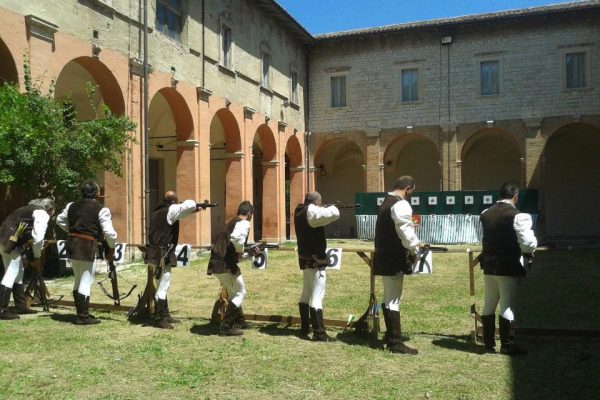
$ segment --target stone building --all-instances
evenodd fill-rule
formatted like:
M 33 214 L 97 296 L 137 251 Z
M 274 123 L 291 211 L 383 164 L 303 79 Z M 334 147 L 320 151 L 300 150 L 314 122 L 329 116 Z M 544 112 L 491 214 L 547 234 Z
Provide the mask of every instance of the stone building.
M 220 223 L 233 215 L 240 200 L 249 199 L 256 205 L 253 237 L 277 241 L 294 237 L 289 215 L 308 188 L 317 188 L 327 200 L 352 201 L 355 192 L 385 190 L 398 174 L 414 174 L 420 190 L 459 190 L 496 189 L 502 181 L 510 179 L 540 190 L 541 232 L 550 238 L 598 238 L 600 217 L 590 210 L 600 196 L 600 171 L 597 155 L 600 149 L 600 1 L 590 1 L 312 36 L 273 0 L 148 0 L 149 121 L 150 197 L 153 205 L 165 190 L 176 189 L 180 197 L 216 201 L 220 206 L 183 222 L 183 242 L 208 245 Z M 0 0 L 0 80 L 23 84 L 22 55 L 29 57 L 33 78 L 47 89 L 54 80 L 56 101 L 72 100 L 81 120 L 96 117 L 85 96 L 88 81 L 100 87 L 94 101 L 138 122 L 137 139 L 123 161 L 125 175 L 121 178 L 102 173 L 98 176 L 121 238 L 131 244 L 144 241 L 143 67 L 143 0 Z M 351 236 L 355 233 L 353 215 L 348 213 L 332 229 L 334 235 Z

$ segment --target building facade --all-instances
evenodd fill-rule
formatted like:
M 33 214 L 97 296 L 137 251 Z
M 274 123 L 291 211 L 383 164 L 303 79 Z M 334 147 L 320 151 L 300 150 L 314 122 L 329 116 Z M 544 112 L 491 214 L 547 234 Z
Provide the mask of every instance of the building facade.
M 208 199 L 220 205 L 182 223 L 183 242 L 208 245 L 221 224 L 234 215 L 240 200 L 251 200 L 255 206 L 253 238 L 277 241 L 295 237 L 290 214 L 308 189 L 318 189 L 327 201 L 353 202 L 355 192 L 388 190 L 397 175 L 412 174 L 417 180 L 417 190 L 490 190 L 509 179 L 540 191 L 540 233 L 548 238 L 599 238 L 600 216 L 592 211 L 600 195 L 600 40 L 600 1 L 591 1 L 337 33 L 313 37 L 273 0 L 148 0 L 148 119 L 149 171 L 145 171 L 143 110 L 144 98 L 143 75 L 144 0 L 0 0 L 0 80 L 23 85 L 23 55 L 28 58 L 34 80 L 46 91 L 53 83 L 55 100 L 73 102 L 79 119 L 96 118 L 95 109 L 88 105 L 86 89 L 89 82 L 99 87 L 93 103 L 108 105 L 114 113 L 128 116 L 137 123 L 136 139 L 123 161 L 124 177 L 101 173 L 98 177 L 121 238 L 131 244 L 144 242 L 144 196 L 155 205 L 165 190 L 176 190 L 181 198 Z M 333 236 L 355 236 L 355 218 L 350 212 L 329 228 Z M 150 188 L 144 189 L 145 173 L 150 177 Z

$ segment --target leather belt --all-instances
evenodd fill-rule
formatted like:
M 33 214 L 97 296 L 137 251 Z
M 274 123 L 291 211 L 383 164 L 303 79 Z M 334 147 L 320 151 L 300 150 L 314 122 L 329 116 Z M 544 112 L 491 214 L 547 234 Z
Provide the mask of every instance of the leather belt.
M 98 240 L 96 238 L 90 235 L 78 233 L 69 233 L 70 238 L 71 237 L 74 237 L 86 240 L 94 241 Z

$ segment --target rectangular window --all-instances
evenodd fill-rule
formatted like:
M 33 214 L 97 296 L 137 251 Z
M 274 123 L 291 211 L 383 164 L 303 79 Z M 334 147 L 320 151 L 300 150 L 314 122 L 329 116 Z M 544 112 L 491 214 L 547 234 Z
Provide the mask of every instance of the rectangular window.
M 346 76 L 336 76 L 331 78 L 331 107 L 346 107 Z
M 222 54 L 222 65 L 228 68 L 232 68 L 232 30 L 226 25 L 222 23 L 221 30 Z
M 168 36 L 177 41 L 181 41 L 182 24 L 183 20 L 182 15 L 183 15 L 182 0 L 157 0 L 156 7 L 156 30 Z
M 261 77 L 262 81 L 261 82 L 262 86 L 266 88 L 270 88 L 270 62 L 271 64 L 270 57 L 271 57 L 269 52 L 263 50 L 262 55 L 262 73 Z
M 586 77 L 585 58 L 586 52 L 577 52 L 575 53 L 568 53 L 565 55 L 566 75 L 566 88 L 581 88 L 586 86 Z
M 499 76 L 498 69 L 499 65 L 498 61 L 488 61 L 482 62 L 480 64 L 481 95 L 494 95 L 499 94 Z
M 419 99 L 418 86 L 418 71 L 417 67 L 412 69 L 405 69 L 401 71 L 401 87 L 402 91 L 401 98 L 403 102 L 413 101 L 417 101 Z
M 298 85 L 299 81 L 298 78 L 298 74 L 296 71 L 292 71 L 291 74 L 291 103 L 296 104 L 298 104 L 299 99 L 298 98 Z

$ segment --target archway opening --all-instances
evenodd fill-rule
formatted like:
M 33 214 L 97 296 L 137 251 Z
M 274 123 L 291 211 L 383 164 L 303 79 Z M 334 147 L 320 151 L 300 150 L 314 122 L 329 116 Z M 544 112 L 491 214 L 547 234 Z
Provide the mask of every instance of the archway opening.
M 384 186 L 386 190 L 391 190 L 397 178 L 404 175 L 410 175 L 416 180 L 416 186 L 418 191 L 435 191 L 440 190 L 440 181 L 441 177 L 439 153 L 435 144 L 425 137 L 418 135 L 408 135 L 400 138 L 389 145 L 385 153 L 384 160 Z
M 295 229 L 293 223 L 293 213 L 297 204 L 302 202 L 303 196 L 302 190 L 303 180 L 303 171 L 299 168 L 302 164 L 303 157 L 299 139 L 295 136 L 291 136 L 286 144 L 285 163 L 285 202 L 286 224 L 286 237 L 288 240 L 295 236 Z
M 14 84 L 18 84 L 19 80 L 18 73 L 14 59 L 9 49 L 2 39 L 0 37 L 0 85 L 5 83 Z

